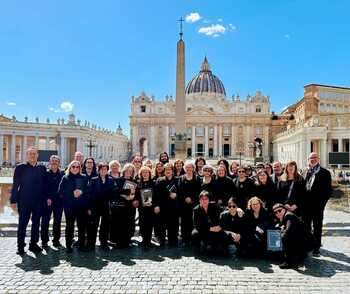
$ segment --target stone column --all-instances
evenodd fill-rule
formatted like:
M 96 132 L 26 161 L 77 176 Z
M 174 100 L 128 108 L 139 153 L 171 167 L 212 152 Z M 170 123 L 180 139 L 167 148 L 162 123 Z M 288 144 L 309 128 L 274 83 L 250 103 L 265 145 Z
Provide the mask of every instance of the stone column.
M 156 153 L 155 134 L 155 127 L 153 126 L 152 125 L 149 129 L 149 135 L 150 145 L 149 154 L 148 156 L 153 159 L 154 158 L 156 157 Z
M 50 139 L 47 135 L 46 137 L 45 148 L 47 150 L 49 150 L 49 143 Z
M 26 159 L 27 143 L 27 136 L 23 136 L 22 141 L 23 139 L 22 150 L 22 161 L 25 161 Z
M 36 135 L 35 138 L 35 147 L 38 148 L 39 148 L 39 136 Z
M 338 141 L 338 152 L 343 152 L 342 139 L 343 138 L 339 138 Z
M 163 150 L 169 154 L 169 125 L 166 125 L 165 128 L 165 150 Z
M 196 150 L 195 137 L 196 139 L 195 130 L 195 125 L 193 125 L 192 128 L 192 139 L 191 143 L 192 147 L 191 146 L 192 152 L 192 157 L 196 157 Z
M 230 149 L 231 153 L 231 157 L 233 157 L 235 154 L 235 146 L 234 131 L 234 126 L 232 123 L 231 130 L 231 151 Z
M 214 131 L 213 146 L 214 146 L 213 151 L 213 156 L 216 157 L 218 156 L 218 145 L 217 147 L 218 143 L 217 140 L 218 134 L 217 125 L 214 126 Z
M 218 155 L 221 156 L 222 156 L 222 148 L 223 150 L 222 141 L 222 125 L 219 125 L 219 144 L 218 148 L 219 146 Z
M 209 136 L 208 131 L 209 133 L 208 127 L 206 124 L 205 129 L 205 138 L 204 136 L 205 142 L 205 157 L 207 158 L 209 154 L 208 151 L 209 153 Z
M 77 144 L 76 142 L 76 151 L 79 151 L 84 153 L 82 138 L 81 137 L 77 137 L 76 140 Z
M 3 134 L 0 134 L 0 166 L 2 166 L 4 160 L 3 159 L 3 152 L 4 138 Z
M 65 151 L 66 147 L 66 142 L 65 137 L 61 136 L 60 147 L 60 152 L 61 162 L 62 166 L 66 166 L 66 149 Z
M 15 165 L 16 163 L 16 136 L 14 133 L 11 138 L 11 165 Z
M 326 139 L 319 140 L 321 141 L 320 147 L 321 151 L 320 158 L 321 162 L 320 162 L 322 166 L 326 167 L 328 166 L 327 153 L 327 146 Z

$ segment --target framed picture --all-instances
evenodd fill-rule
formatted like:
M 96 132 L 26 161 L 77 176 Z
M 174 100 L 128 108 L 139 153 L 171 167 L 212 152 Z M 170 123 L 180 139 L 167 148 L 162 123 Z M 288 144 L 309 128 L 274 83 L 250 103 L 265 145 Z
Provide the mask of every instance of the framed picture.
M 270 251 L 281 251 L 283 250 L 282 246 L 281 235 L 281 231 L 279 230 L 267 230 L 267 250 Z
M 143 203 L 144 204 L 152 204 L 152 198 L 153 194 L 152 189 L 141 189 L 140 191 Z
M 137 186 L 138 185 L 134 182 L 127 180 L 126 180 L 123 186 L 123 189 L 131 189 L 129 190 L 133 189 L 135 190 Z

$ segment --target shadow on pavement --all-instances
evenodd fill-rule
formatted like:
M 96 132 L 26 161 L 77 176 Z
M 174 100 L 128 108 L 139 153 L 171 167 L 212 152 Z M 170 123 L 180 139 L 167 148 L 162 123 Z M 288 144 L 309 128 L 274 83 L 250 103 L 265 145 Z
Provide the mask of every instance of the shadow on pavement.
M 46 254 L 40 253 L 34 257 L 31 255 L 23 255 L 22 262 L 15 265 L 26 272 L 33 271 L 38 271 L 44 275 L 49 275 L 54 273 L 54 268 L 59 266 L 62 263 L 67 263 L 71 266 L 85 268 L 98 271 L 107 266 L 109 262 L 116 262 L 128 266 L 132 266 L 136 264 L 137 260 L 149 260 L 155 262 L 162 262 L 168 259 L 180 259 L 184 257 L 193 257 L 192 250 L 188 248 L 151 248 L 146 250 L 141 248 L 122 249 L 102 250 L 96 249 L 96 252 L 78 252 L 75 250 L 72 254 L 67 254 L 64 248 L 57 250 L 51 248 L 47 250 Z M 350 272 L 350 257 L 342 253 L 322 249 L 320 254 L 327 259 L 306 258 L 304 267 L 296 269 L 297 273 L 318 277 L 331 277 L 338 272 Z M 243 270 L 249 267 L 254 267 L 263 273 L 274 273 L 272 265 L 280 263 L 278 258 L 261 259 L 255 258 L 238 258 L 234 255 L 226 256 L 209 256 L 203 255 L 194 257 L 195 259 L 220 266 L 227 266 L 234 270 Z

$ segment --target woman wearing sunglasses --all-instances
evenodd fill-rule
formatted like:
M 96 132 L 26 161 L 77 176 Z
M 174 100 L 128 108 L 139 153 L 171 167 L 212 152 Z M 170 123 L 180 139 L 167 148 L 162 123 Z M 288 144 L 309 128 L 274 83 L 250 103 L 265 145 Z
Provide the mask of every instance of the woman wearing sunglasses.
M 79 161 L 73 160 L 68 166 L 65 175 L 63 177 L 59 186 L 58 193 L 63 200 L 63 204 L 66 222 L 65 238 L 66 240 L 66 248 L 68 253 L 72 253 L 72 246 L 75 222 L 77 222 L 78 232 L 78 246 L 81 251 L 85 251 L 85 242 L 86 238 L 85 235 L 89 200 L 88 181 L 86 176 L 81 174 L 81 166 Z
M 308 252 L 312 250 L 313 245 L 313 241 L 311 233 L 307 230 L 306 226 L 299 217 L 298 217 L 292 212 L 287 210 L 283 204 L 278 203 L 273 206 L 273 211 L 276 218 L 279 222 L 281 229 L 281 239 L 283 247 L 284 258 L 284 262 L 279 265 L 280 269 L 285 269 L 297 267 L 303 263 L 306 257 Z
M 230 244 L 234 244 L 237 249 L 237 255 L 244 251 L 245 238 L 243 237 L 245 229 L 243 216 L 237 212 L 237 208 L 238 210 L 237 201 L 235 198 L 231 197 L 228 201 L 227 210 L 221 213 L 220 218 L 220 225 L 222 229 L 223 229 L 227 236 L 226 241 L 227 241 L 226 251 L 228 252 L 227 246 Z

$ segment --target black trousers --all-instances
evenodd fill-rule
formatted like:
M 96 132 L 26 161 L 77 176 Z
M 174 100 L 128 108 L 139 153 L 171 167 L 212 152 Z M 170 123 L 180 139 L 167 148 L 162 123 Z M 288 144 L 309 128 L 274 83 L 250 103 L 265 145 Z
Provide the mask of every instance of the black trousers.
M 160 242 L 164 243 L 167 235 L 168 239 L 168 243 L 171 245 L 177 245 L 178 241 L 179 225 L 179 216 L 176 209 L 172 210 L 174 211 L 168 210 L 161 210 L 160 215 L 161 222 L 159 230 L 160 237 L 159 235 Z
M 155 219 L 154 209 L 151 205 L 150 207 L 140 207 L 139 210 L 140 230 L 140 231 L 143 241 L 144 244 L 149 244 L 151 243 L 153 227 L 154 225 L 154 217 Z
M 87 217 L 87 210 L 84 208 L 80 209 L 76 209 L 64 208 L 66 223 L 65 237 L 66 241 L 66 246 L 67 248 L 72 246 L 72 245 L 74 234 L 75 221 L 77 223 L 78 231 L 78 241 L 79 247 L 81 247 L 85 246 L 86 237 Z
M 308 230 L 313 232 L 314 242 L 314 249 L 318 250 L 321 246 L 321 241 L 322 231 L 324 212 L 324 207 L 311 207 L 313 208 L 306 209 L 303 215 L 303 219 L 305 223 Z
M 198 251 L 200 248 L 202 241 L 205 245 L 209 245 L 213 247 L 213 248 L 217 248 L 219 246 L 227 247 L 229 245 L 226 233 L 222 231 L 218 232 L 210 232 L 209 230 L 205 231 L 198 231 L 197 229 L 193 229 L 192 234 L 191 232 L 192 242 L 193 248 Z
M 110 221 L 109 208 L 105 206 L 105 209 L 99 208 L 101 209 L 93 210 L 91 215 L 89 217 L 87 232 L 88 246 L 95 246 L 97 237 L 97 232 L 99 227 L 100 227 L 99 234 L 99 238 L 100 244 L 107 244 L 108 236 L 109 235 Z
M 120 246 L 124 247 L 129 245 L 131 238 L 134 234 L 135 230 L 135 219 L 136 209 L 131 206 L 119 206 L 111 208 L 111 216 L 110 237 L 111 241 L 115 243 Z
M 184 204 L 181 211 L 181 233 L 182 241 L 185 243 L 189 243 L 191 240 L 191 236 L 193 229 L 193 209 L 192 204 Z
M 39 240 L 39 235 L 40 219 L 42 212 L 42 207 L 43 206 L 39 205 L 35 207 L 24 207 L 20 205 L 19 204 L 18 209 L 19 219 L 17 233 L 17 244 L 18 248 L 21 248 L 25 246 L 25 241 L 26 231 L 30 218 L 32 222 L 31 232 L 31 236 L 30 243 L 32 244 L 36 244 Z
M 46 244 L 49 240 L 49 225 L 52 213 L 53 215 L 53 241 L 56 242 L 60 240 L 61 234 L 61 223 L 63 211 L 63 205 L 62 201 L 56 201 L 58 202 L 53 202 L 51 206 L 46 206 L 43 210 L 43 212 L 41 222 L 41 241 Z

